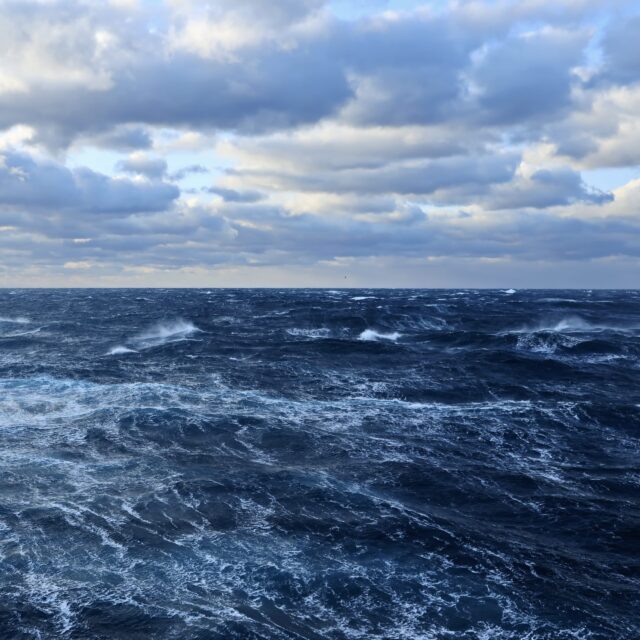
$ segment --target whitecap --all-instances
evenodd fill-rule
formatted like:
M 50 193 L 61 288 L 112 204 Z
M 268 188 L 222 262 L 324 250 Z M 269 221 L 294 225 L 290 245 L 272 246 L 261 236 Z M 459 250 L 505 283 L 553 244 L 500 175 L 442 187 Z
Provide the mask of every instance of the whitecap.
M 371 299 L 376 299 L 376 297 L 374 296 L 357 296 L 350 298 L 355 301 L 359 301 Z
M 511 295 L 512 294 L 516 293 L 516 290 L 514 289 L 510 289 L 503 291 L 503 293 Z
M 131 353 L 138 353 L 136 350 L 128 348 L 124 346 L 118 346 L 109 350 L 108 354 L 106 355 L 121 355 Z
M 362 341 L 375 341 L 382 340 L 397 341 L 401 336 L 401 334 L 397 332 L 389 333 L 383 333 L 370 329 L 366 329 L 359 335 L 358 339 Z

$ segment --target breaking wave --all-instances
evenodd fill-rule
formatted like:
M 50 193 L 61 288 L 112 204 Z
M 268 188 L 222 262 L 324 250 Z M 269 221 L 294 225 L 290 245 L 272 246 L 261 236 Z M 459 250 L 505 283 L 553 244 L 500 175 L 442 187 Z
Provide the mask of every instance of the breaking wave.
M 601 332 L 624 333 L 635 333 L 640 329 L 640 325 L 634 324 L 627 325 L 591 322 L 579 316 L 567 316 L 558 320 L 550 321 L 542 321 L 535 325 L 508 330 L 502 333 L 511 333 L 515 334 L 524 333 L 530 334 L 546 332 L 551 333 L 594 333 Z
M 358 339 L 362 341 L 378 341 L 382 340 L 387 341 L 391 341 L 395 342 L 403 336 L 397 332 L 385 333 L 370 329 L 366 329 L 359 335 Z

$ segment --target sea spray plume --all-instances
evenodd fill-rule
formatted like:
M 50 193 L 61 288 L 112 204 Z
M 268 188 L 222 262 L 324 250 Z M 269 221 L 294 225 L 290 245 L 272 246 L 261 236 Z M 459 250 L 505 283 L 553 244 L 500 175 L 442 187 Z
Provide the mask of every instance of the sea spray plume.
M 124 355 L 138 352 L 145 349 L 157 347 L 172 343 L 188 340 L 191 335 L 202 331 L 188 320 L 180 319 L 168 321 L 162 321 L 157 323 L 146 330 L 127 341 L 127 345 L 119 345 L 112 348 L 107 352 L 107 355 Z
M 128 348 L 124 346 L 118 346 L 111 348 L 107 354 L 108 355 L 123 355 L 133 353 L 138 353 L 136 350 Z
M 186 337 L 200 331 L 192 322 L 181 319 L 177 319 L 172 321 L 163 321 L 158 323 L 143 333 L 138 335 L 136 339 L 141 340 L 168 340 Z
M 637 333 L 640 328 L 638 324 L 632 325 L 606 323 L 597 323 L 591 322 L 577 315 L 563 317 L 558 320 L 554 319 L 544 320 L 539 321 L 536 325 L 531 325 L 505 331 L 501 334 L 520 334 L 551 333 L 586 333 L 609 332 L 627 334 L 632 334 Z

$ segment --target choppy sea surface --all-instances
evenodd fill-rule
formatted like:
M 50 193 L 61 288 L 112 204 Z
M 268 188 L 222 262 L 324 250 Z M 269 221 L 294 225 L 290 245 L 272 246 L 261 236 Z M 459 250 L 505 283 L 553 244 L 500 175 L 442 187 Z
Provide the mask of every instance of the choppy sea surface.
M 217 639 L 626 640 L 640 637 L 640 291 L 328 290 L 0 290 L 0 639 Z

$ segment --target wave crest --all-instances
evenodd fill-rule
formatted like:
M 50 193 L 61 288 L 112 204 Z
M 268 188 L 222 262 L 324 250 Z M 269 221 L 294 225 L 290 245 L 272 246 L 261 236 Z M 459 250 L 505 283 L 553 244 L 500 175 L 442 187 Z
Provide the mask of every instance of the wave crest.
M 519 329 L 509 330 L 502 333 L 507 334 L 526 334 L 549 333 L 584 333 L 607 332 L 627 334 L 637 332 L 639 326 L 628 326 L 608 324 L 592 323 L 578 316 L 568 316 L 556 321 L 542 321 L 537 325 L 524 327 Z
M 136 350 L 128 348 L 124 346 L 118 346 L 109 350 L 108 354 L 106 355 L 122 355 L 130 353 L 138 353 Z
M 362 341 L 373 341 L 386 340 L 395 342 L 403 336 L 399 332 L 385 333 L 379 332 L 371 329 L 366 329 L 359 335 L 358 339 Z

